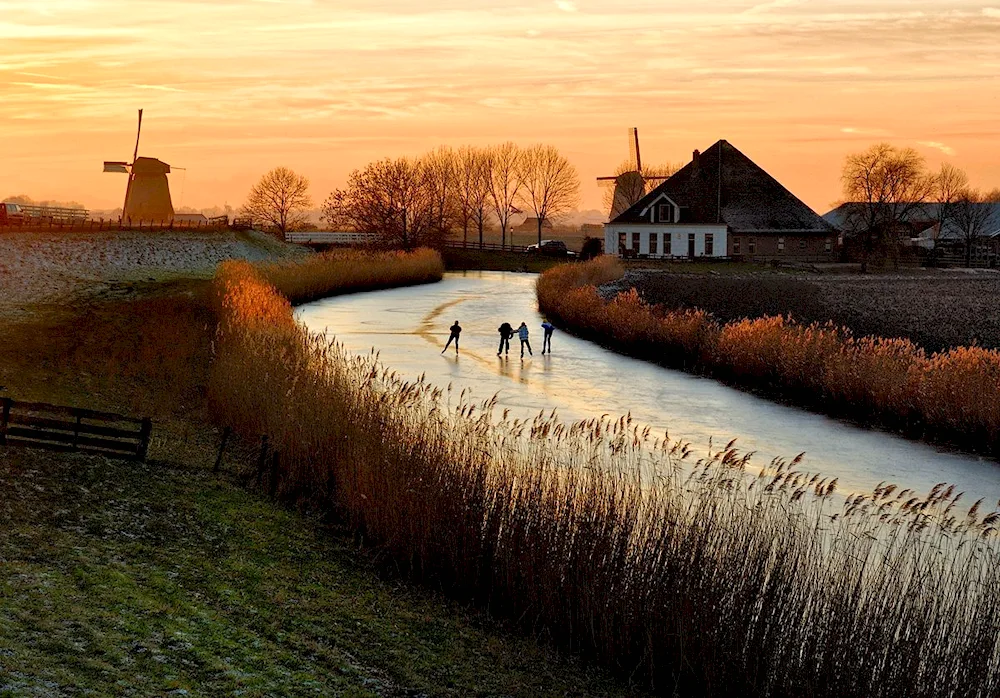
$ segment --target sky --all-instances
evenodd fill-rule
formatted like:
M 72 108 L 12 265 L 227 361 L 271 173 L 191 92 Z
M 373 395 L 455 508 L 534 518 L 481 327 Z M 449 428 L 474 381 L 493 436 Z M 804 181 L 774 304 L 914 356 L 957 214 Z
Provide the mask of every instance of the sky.
M 821 214 L 840 197 L 840 172 L 845 156 L 880 141 L 917 149 L 934 168 L 947 161 L 966 170 L 974 184 L 989 189 L 1000 185 L 1000 1 L 839 0 L 722 0 L 712 3 L 668 0 L 513 0 L 30 0 L 0 0 L 0 196 L 26 194 L 36 199 L 76 200 L 94 209 L 121 206 L 126 176 L 102 173 L 102 160 L 129 160 L 134 147 L 137 108 L 145 108 L 140 153 L 185 169 L 170 174 L 175 207 L 240 206 L 253 182 L 273 166 L 285 165 L 308 177 L 317 205 L 355 169 L 383 156 L 416 155 L 438 145 L 551 142 L 577 166 L 581 179 L 581 208 L 599 208 L 603 194 L 594 177 L 608 175 L 628 156 L 627 128 L 638 126 L 644 162 L 682 162 L 724 137 Z

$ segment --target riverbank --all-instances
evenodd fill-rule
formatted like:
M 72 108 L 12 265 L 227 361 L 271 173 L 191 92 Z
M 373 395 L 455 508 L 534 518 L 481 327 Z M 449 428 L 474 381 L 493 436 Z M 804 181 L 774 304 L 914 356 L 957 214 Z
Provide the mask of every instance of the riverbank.
M 558 323 L 575 332 L 631 355 L 718 378 L 743 388 L 869 426 L 880 426 L 912 438 L 938 441 L 971 452 L 1000 455 L 1000 353 L 976 347 L 961 347 L 931 356 L 905 339 L 857 338 L 832 325 L 802 325 L 780 316 L 721 323 L 703 310 L 673 311 L 646 303 L 634 289 L 609 301 L 600 297 L 596 288 L 622 278 L 623 269 L 616 259 L 604 258 L 582 265 L 569 265 L 544 273 L 538 284 L 539 306 Z
M 566 425 L 547 412 L 525 421 L 495 414 L 495 400 L 473 403 L 423 380 L 406 380 L 381 367 L 371 355 L 353 355 L 294 324 L 291 306 L 246 264 L 220 269 L 219 286 L 229 289 L 212 384 L 216 418 L 249 437 L 266 430 L 281 458 L 272 485 L 280 497 L 337 513 L 410 579 L 468 601 L 662 692 L 695 695 L 936 696 L 948 691 L 986 696 L 1000 687 L 1000 657 L 993 627 L 1000 614 L 991 589 L 1000 570 L 994 525 L 999 515 L 972 510 L 956 516 L 959 494 L 953 489 L 936 487 L 925 497 L 882 484 L 871 493 L 837 497 L 837 481 L 801 471 L 801 460 L 775 462 L 751 478 L 749 460 L 727 445 L 695 464 L 690 446 L 655 437 L 630 419 L 593 418 Z M 957 548 L 946 542 L 957 537 L 969 542 Z M 438 357 L 456 365 L 469 359 Z
M 318 516 L 277 505 L 247 483 L 256 456 L 231 441 L 220 475 L 211 473 L 222 435 L 212 424 L 206 399 L 215 323 L 210 284 L 200 266 L 159 282 L 133 281 L 124 287 L 96 292 L 86 286 L 60 304 L 30 303 L 15 317 L 0 317 L 0 383 L 12 398 L 100 408 L 154 417 L 153 439 L 147 464 L 33 450 L 0 449 L 0 487 L 6 493 L 0 512 L 4 594 L 0 594 L 0 693 L 47 696 L 90 692 L 96 695 L 295 695 L 307 690 L 323 695 L 380 696 L 429 695 L 602 696 L 634 693 L 595 670 L 503 628 L 477 612 L 401 581 L 376 550 L 360 547 L 354 533 Z

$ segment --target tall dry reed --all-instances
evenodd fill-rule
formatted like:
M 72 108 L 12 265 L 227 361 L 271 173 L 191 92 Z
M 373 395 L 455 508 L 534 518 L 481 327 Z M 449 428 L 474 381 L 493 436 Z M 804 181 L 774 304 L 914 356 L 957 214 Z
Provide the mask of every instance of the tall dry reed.
M 686 447 L 638 428 L 627 417 L 562 424 L 554 414 L 518 421 L 496 414 L 494 401 L 475 404 L 421 381 L 405 382 L 369 357 L 354 357 L 294 323 L 288 302 L 249 264 L 235 261 L 221 266 L 216 281 L 221 319 L 209 394 L 216 418 L 252 439 L 266 433 L 280 455 L 279 496 L 338 513 L 411 578 L 486 608 L 670 696 L 994 696 L 1000 692 L 1000 599 L 994 592 L 1000 580 L 996 513 L 985 514 L 979 504 L 959 513 L 959 494 L 940 486 L 924 497 L 886 485 L 867 495 L 838 496 L 835 482 L 802 473 L 797 462 L 774 462 L 757 477 L 747 473 L 748 458 L 728 446 L 697 462 Z
M 305 302 L 333 294 L 372 290 L 439 281 L 444 274 L 444 265 L 438 252 L 428 249 L 421 249 L 410 253 L 398 252 L 359 252 L 355 250 L 336 250 L 306 257 L 297 262 L 265 265 L 259 268 L 264 278 L 286 297 L 297 303 Z
M 782 316 L 740 320 L 722 324 L 702 311 L 670 311 L 644 303 L 634 289 L 607 302 L 598 295 L 596 285 L 621 277 L 622 267 L 616 259 L 607 257 L 583 264 L 561 266 L 545 272 L 538 281 L 537 291 L 540 309 L 551 318 L 574 332 L 644 358 L 697 370 L 790 399 L 797 402 L 864 421 L 873 421 L 912 435 L 947 439 L 967 449 L 1000 454 L 1000 351 L 969 346 L 929 355 L 909 340 L 871 337 L 856 338 L 847 330 L 828 324 L 802 325 Z

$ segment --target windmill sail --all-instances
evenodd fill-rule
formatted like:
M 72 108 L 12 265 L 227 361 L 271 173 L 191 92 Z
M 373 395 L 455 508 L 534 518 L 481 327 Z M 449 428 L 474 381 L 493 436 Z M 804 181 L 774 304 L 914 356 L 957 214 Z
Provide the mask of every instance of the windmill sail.
M 157 222 L 163 224 L 172 222 L 174 214 L 167 177 L 171 170 L 168 164 L 154 158 L 140 157 L 138 153 L 141 130 L 143 110 L 139 109 L 138 114 L 138 123 L 135 147 L 132 162 L 116 161 L 105 161 L 103 171 L 107 173 L 122 173 L 128 175 L 122 219 L 123 223 Z

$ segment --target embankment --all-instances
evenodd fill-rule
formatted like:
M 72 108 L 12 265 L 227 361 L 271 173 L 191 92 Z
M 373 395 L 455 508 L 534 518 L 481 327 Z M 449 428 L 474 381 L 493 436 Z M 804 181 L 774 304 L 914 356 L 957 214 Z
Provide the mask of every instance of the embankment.
M 957 512 L 957 493 L 940 487 L 924 498 L 889 487 L 839 500 L 834 482 L 797 471 L 797 462 L 775 463 L 754 479 L 746 472 L 747 460 L 727 447 L 706 461 L 691 464 L 687 447 L 660 441 L 623 419 L 599 418 L 566 426 L 541 415 L 529 423 L 493 416 L 491 403 L 466 405 L 431 384 L 403 382 L 370 357 L 353 357 L 294 323 L 290 301 L 260 271 L 243 262 L 222 264 L 214 283 L 219 326 L 209 394 L 213 417 L 250 440 L 267 433 L 278 457 L 276 492 L 286 500 L 338 515 L 392 566 L 412 579 L 468 601 L 668 695 L 820 696 L 990 696 L 1000 691 L 1000 601 L 993 592 L 1000 580 L 995 513 Z M 598 330 L 627 325 L 631 338 L 668 339 L 678 350 L 700 331 L 694 317 L 667 336 L 624 304 L 611 303 Z M 567 297 L 586 293 L 574 284 L 593 283 L 615 271 L 599 264 L 575 267 Z M 587 310 L 571 302 L 562 321 L 571 320 Z
M 623 269 L 616 260 L 606 258 L 579 265 L 567 265 L 545 272 L 538 281 L 538 304 L 545 314 L 569 330 L 626 353 L 674 367 L 704 373 L 769 396 L 870 425 L 882 426 L 915 438 L 946 441 L 965 450 L 999 455 L 1000 447 L 1000 352 L 972 346 L 930 354 L 908 340 L 853 336 L 849 331 L 831 324 L 801 324 L 782 316 L 721 322 L 702 310 L 673 311 L 645 303 L 634 289 L 604 301 L 595 287 L 621 277 Z

